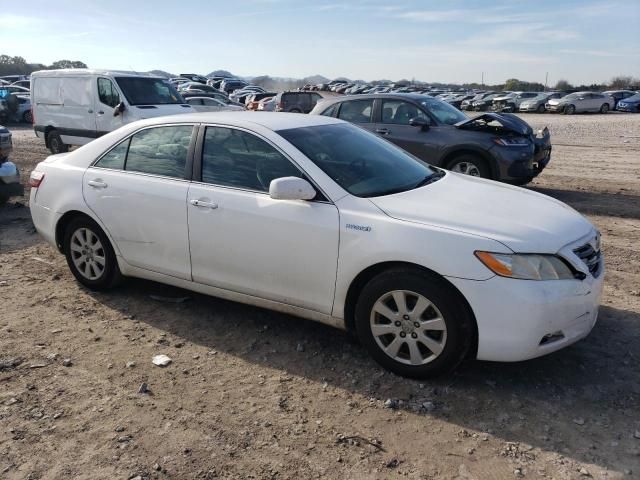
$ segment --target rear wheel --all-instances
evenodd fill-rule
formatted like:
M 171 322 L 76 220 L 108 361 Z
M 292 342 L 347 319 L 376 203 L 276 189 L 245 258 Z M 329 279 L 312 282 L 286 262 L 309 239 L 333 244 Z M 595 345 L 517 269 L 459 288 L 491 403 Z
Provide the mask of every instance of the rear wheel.
M 293 108 L 289 110 L 289 113 L 302 113 L 300 109 L 296 108 Z
M 457 293 L 439 277 L 429 273 L 411 269 L 389 270 L 374 278 L 364 287 L 356 306 L 356 329 L 358 337 L 374 359 L 385 368 L 399 375 L 416 378 L 426 378 L 450 371 L 464 359 L 472 344 L 474 336 L 473 320 Z
M 603 114 L 608 113 L 609 109 L 610 109 L 609 104 L 605 103 L 601 106 L 600 110 L 600 114 L 601 112 Z
M 491 178 L 491 173 L 484 159 L 475 156 L 470 154 L 464 154 L 454 158 L 450 163 L 449 161 L 447 168 L 451 171 L 467 175 L 485 178 Z
M 27 123 L 32 123 L 32 119 L 33 119 L 31 110 L 28 110 L 24 112 L 23 117 L 23 121 Z
M 66 228 L 63 246 L 69 268 L 78 281 L 92 290 L 103 290 L 115 286 L 121 279 L 121 274 L 116 259 L 115 253 L 107 237 L 97 223 L 88 217 L 79 217 L 72 220 Z
M 48 134 L 47 138 L 50 151 L 54 154 L 64 153 L 68 152 L 69 146 L 64 144 L 60 136 L 56 130 L 51 130 Z
M 567 115 L 571 115 L 575 113 L 575 106 L 571 105 L 567 105 L 564 109 L 564 111 L 563 113 Z

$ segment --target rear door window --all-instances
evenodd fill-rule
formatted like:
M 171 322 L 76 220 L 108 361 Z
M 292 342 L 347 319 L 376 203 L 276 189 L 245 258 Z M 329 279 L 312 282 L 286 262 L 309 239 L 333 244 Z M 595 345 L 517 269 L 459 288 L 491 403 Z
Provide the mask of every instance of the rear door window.
M 343 102 L 340 107 L 338 118 L 349 122 L 358 123 L 371 123 L 373 110 L 373 99 L 366 99 L 362 100 L 356 100 Z
M 125 170 L 175 178 L 184 178 L 187 156 L 193 129 L 192 125 L 186 126 L 167 126 L 151 128 L 140 131 L 132 136 L 125 164 Z

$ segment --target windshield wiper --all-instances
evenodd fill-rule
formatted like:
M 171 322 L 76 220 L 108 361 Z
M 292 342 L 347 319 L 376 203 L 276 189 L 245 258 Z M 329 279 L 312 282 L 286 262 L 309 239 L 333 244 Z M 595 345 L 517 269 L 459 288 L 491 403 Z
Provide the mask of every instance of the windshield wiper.
M 434 182 L 441 178 L 446 174 L 443 170 L 439 170 L 430 175 L 427 176 L 419 182 L 412 188 L 416 189 L 424 186 Z

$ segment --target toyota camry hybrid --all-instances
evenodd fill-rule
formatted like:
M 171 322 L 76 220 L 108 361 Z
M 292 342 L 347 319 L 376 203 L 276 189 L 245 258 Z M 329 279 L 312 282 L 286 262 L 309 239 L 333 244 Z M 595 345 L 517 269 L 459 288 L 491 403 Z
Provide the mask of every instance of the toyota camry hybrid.
M 46 158 L 31 174 L 31 211 L 37 231 L 64 254 L 75 278 L 89 289 L 108 289 L 125 277 L 139 277 L 314 320 L 353 332 L 377 362 L 397 374 L 421 378 L 449 371 L 465 358 L 498 361 L 520 361 L 553 352 L 587 336 L 596 322 L 604 275 L 599 233 L 583 216 L 559 201 L 528 190 L 433 167 L 374 134 L 335 118 L 294 114 L 233 112 L 190 114 L 149 119 L 128 124 L 76 150 Z

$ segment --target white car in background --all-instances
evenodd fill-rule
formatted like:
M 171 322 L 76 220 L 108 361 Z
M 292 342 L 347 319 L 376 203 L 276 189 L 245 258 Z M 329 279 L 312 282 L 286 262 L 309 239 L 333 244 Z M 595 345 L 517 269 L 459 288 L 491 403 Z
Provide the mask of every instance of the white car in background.
M 295 114 L 241 112 L 185 115 L 152 119 L 129 124 L 70 153 L 52 156 L 37 165 L 30 177 L 32 218 L 39 233 L 65 255 L 76 280 L 93 290 L 112 287 L 124 276 L 139 277 L 295 315 L 354 331 L 376 361 L 396 374 L 421 378 L 449 371 L 467 357 L 497 361 L 520 361 L 553 352 L 586 337 L 596 322 L 604 275 L 598 230 L 579 213 L 557 200 L 527 190 L 431 167 L 374 134 L 335 118 Z
M 238 105 L 233 105 L 227 104 L 217 99 L 209 97 L 190 97 L 184 100 L 195 110 L 199 112 L 208 112 L 231 111 L 244 111 L 245 109 Z

